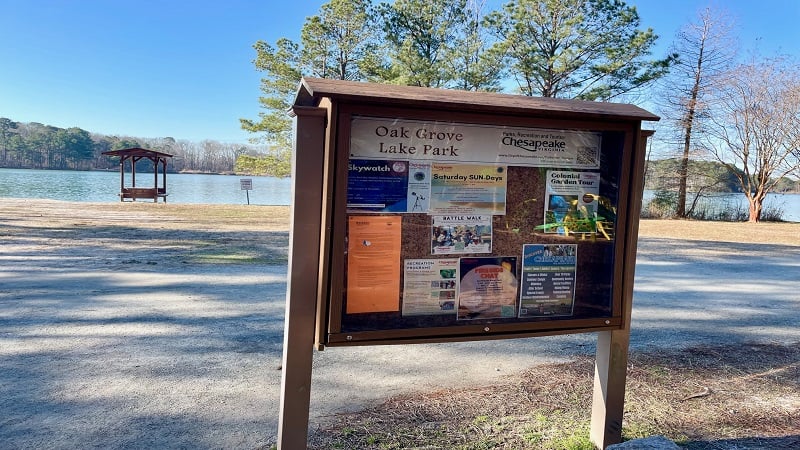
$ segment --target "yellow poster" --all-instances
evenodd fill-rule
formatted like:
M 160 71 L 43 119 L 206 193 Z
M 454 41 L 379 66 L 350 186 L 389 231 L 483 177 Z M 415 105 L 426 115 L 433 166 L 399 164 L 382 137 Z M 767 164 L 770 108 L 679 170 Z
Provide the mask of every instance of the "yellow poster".
M 400 284 L 401 266 L 400 262 L 401 246 L 401 216 L 349 216 L 348 223 L 347 294 L 346 314 L 399 311 Z
M 506 166 L 480 165 L 464 165 L 432 163 L 431 168 L 431 182 L 429 214 L 434 215 L 504 215 L 506 211 L 506 195 L 507 185 Z

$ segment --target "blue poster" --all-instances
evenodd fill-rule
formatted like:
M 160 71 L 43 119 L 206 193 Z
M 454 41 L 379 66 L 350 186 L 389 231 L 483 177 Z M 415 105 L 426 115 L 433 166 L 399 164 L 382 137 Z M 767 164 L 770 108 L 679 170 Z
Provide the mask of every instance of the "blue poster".
M 523 261 L 520 294 L 520 304 L 519 317 L 569 316 L 573 314 L 575 291 L 577 256 L 577 244 L 524 244 L 523 249 Z
M 351 159 L 349 163 L 348 172 L 347 207 L 349 211 L 367 212 L 407 212 L 407 208 L 409 173 L 409 163 L 405 161 L 379 160 L 365 160 Z

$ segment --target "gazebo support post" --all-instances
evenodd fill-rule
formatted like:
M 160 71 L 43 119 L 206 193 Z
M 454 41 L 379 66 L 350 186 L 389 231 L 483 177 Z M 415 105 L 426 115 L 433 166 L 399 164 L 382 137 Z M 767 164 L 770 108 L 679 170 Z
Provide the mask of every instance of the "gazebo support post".
M 164 203 L 168 202 L 167 201 L 166 193 L 167 183 L 166 170 L 167 162 L 166 158 L 161 158 L 162 164 L 163 189 L 164 194 L 163 199 Z
M 132 188 L 136 188 L 136 167 L 137 157 L 132 157 L 131 160 L 132 184 Z M 135 202 L 135 197 L 134 200 Z
M 124 157 L 120 157 L 119 169 L 120 175 L 120 190 L 119 195 L 121 203 L 123 200 L 124 202 L 124 195 L 123 197 L 124 189 L 124 165 L 125 159 Z
M 154 202 L 157 203 L 158 199 L 158 177 L 159 165 L 158 163 L 160 158 L 150 158 L 153 164 L 154 168 L 154 187 L 156 190 L 156 194 L 154 197 Z

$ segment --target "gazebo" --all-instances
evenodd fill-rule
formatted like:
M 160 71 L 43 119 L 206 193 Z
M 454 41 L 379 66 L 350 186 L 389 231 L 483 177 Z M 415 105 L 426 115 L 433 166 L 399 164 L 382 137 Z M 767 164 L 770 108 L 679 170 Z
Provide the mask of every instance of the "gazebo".
M 119 157 L 120 177 L 120 191 L 119 196 L 121 201 L 141 199 L 152 199 L 156 203 L 160 197 L 166 203 L 167 192 L 166 191 L 166 172 L 167 159 L 172 157 L 173 155 L 143 148 L 130 148 L 125 149 L 102 152 L 103 155 Z M 144 188 L 136 186 L 136 163 L 143 158 L 148 159 L 153 163 L 154 170 L 153 187 L 148 187 Z M 131 183 L 131 187 L 125 187 L 125 176 L 124 174 L 125 162 L 130 159 Z M 159 166 L 161 166 L 162 176 L 162 186 L 159 188 Z

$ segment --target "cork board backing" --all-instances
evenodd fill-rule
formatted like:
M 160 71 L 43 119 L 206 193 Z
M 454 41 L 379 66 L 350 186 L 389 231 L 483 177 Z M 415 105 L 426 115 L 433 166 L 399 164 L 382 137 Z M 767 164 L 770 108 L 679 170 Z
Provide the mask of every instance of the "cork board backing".
M 482 324 L 533 322 L 605 318 L 614 316 L 612 296 L 615 265 L 615 242 L 602 236 L 581 238 L 545 233 L 536 227 L 544 223 L 545 179 L 548 170 L 571 170 L 554 167 L 524 167 L 508 166 L 507 175 L 506 214 L 492 216 L 493 242 L 491 254 L 431 255 L 432 215 L 416 213 L 402 213 L 402 240 L 400 260 L 395 263 L 401 266 L 406 259 L 431 259 L 482 256 L 516 257 L 518 286 L 520 278 L 523 244 L 577 244 L 577 259 L 573 315 L 553 317 L 499 318 L 470 320 L 458 320 L 456 315 L 427 315 L 405 316 L 401 314 L 403 298 L 403 276 L 401 270 L 400 295 L 396 300 L 398 312 L 346 314 L 347 292 L 347 254 L 341 262 L 345 267 L 341 329 L 343 333 L 371 331 L 460 326 Z M 619 193 L 625 133 L 620 131 L 603 131 L 602 136 L 600 178 L 600 196 L 603 206 L 597 213 L 613 224 L 610 230 L 615 233 L 617 227 L 615 213 L 620 201 Z M 348 213 L 348 217 L 364 213 Z

